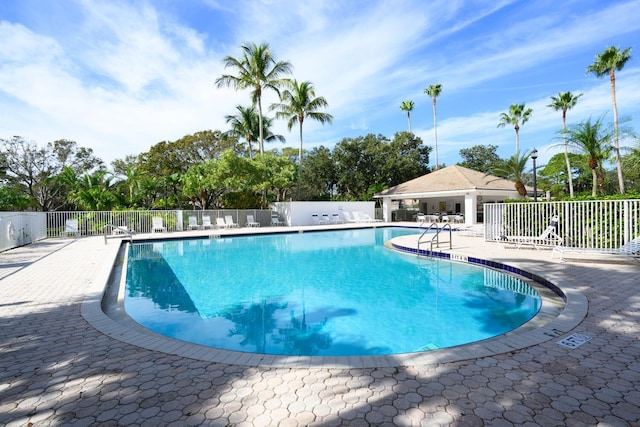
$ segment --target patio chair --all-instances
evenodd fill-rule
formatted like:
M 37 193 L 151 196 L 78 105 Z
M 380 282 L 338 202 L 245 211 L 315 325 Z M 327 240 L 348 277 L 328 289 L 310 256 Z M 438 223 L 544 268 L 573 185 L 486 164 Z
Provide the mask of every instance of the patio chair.
M 135 234 L 134 230 L 130 229 L 129 229 L 127 225 L 122 225 L 118 226 L 114 226 L 112 229 L 112 235 L 126 235 Z
M 198 225 L 197 218 L 196 216 L 189 216 L 188 219 L 188 228 L 191 230 L 196 230 L 200 229 L 200 226 Z
M 360 221 L 355 220 L 357 219 L 352 218 L 351 214 L 347 211 L 343 211 L 343 216 L 344 216 L 347 223 L 355 223 Z
M 162 217 L 152 217 L 152 233 L 158 232 L 166 232 L 167 228 L 163 225 L 163 221 Z
M 246 218 L 247 219 L 246 224 L 249 227 L 260 227 L 260 223 L 255 221 L 253 215 L 247 215 Z
M 217 217 L 216 220 L 216 224 L 217 228 L 228 228 L 224 218 L 222 217 Z
M 284 226 L 286 225 L 285 222 L 281 221 L 278 216 L 277 214 L 272 214 L 271 217 L 271 224 L 274 226 Z
M 373 218 L 367 213 L 365 213 L 361 212 L 360 215 L 361 219 L 365 222 L 382 222 L 382 220 Z
M 340 219 L 339 213 L 333 213 L 330 222 L 333 224 L 343 224 L 344 222 L 344 220 Z
M 203 216 L 202 219 L 202 228 L 205 229 L 213 229 L 214 227 L 212 223 L 211 224 L 211 220 L 210 216 Z
M 233 221 L 233 219 L 231 215 L 226 215 L 225 218 L 225 223 L 228 229 L 229 228 L 235 228 L 239 227 L 239 225 Z
M 71 235 L 77 238 L 81 234 L 79 230 L 78 221 L 77 219 L 67 219 L 65 222 L 65 226 L 64 230 L 60 233 L 60 237 L 64 237 L 65 236 L 67 237 Z
M 311 215 L 312 219 L 312 224 L 314 225 L 318 225 L 329 224 L 330 221 L 327 219 L 322 218 L 317 214 L 313 214 Z
M 517 248 L 519 248 L 525 245 L 531 245 L 538 250 L 538 245 L 554 243 L 558 245 L 561 245 L 563 241 L 562 237 L 556 233 L 556 229 L 558 221 L 558 217 L 554 216 L 551 221 L 549 226 L 538 236 L 500 236 L 500 239 L 509 243 L 515 243 Z
M 558 254 L 560 261 L 564 261 L 564 254 L 569 252 L 572 253 L 582 254 L 611 255 L 619 255 L 629 257 L 640 261 L 640 235 L 634 239 L 617 248 L 591 248 L 567 247 L 559 245 L 553 248 L 552 255 L 552 259 Z

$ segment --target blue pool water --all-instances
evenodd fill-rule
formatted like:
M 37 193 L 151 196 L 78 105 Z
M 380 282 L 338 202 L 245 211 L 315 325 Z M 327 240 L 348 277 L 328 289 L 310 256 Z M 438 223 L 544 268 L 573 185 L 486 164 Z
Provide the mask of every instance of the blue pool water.
M 542 301 L 536 291 L 515 277 L 473 265 L 401 254 L 384 247 L 383 242 L 397 236 L 417 233 L 417 229 L 399 228 L 367 229 L 165 241 L 152 243 L 134 243 L 130 248 L 127 267 L 125 308 L 130 317 L 147 328 L 164 335 L 191 342 L 224 349 L 267 354 L 332 356 L 397 354 L 448 347 L 481 340 L 508 332 L 530 320 L 539 310 Z

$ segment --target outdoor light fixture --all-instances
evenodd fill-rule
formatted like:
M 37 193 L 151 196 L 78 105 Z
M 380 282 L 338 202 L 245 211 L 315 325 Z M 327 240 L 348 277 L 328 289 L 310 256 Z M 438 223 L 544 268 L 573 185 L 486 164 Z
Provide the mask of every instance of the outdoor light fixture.
M 534 148 L 530 156 L 532 158 L 533 162 L 533 177 L 534 197 L 534 201 L 538 202 L 537 201 L 537 186 L 536 165 L 536 160 L 538 157 L 538 153 L 536 149 Z

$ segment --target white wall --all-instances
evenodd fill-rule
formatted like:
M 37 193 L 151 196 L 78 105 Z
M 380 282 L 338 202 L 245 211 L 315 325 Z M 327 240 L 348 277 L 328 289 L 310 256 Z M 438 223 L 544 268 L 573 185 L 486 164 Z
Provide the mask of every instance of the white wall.
M 28 244 L 33 241 L 46 238 L 46 213 L 40 212 L 0 212 L 0 251 Z
M 273 208 L 286 223 L 290 226 L 297 226 L 314 225 L 312 218 L 313 213 L 319 216 L 326 213 L 330 216 L 335 213 L 339 214 L 341 220 L 345 220 L 343 213 L 345 211 L 351 213 L 355 211 L 368 214 L 375 219 L 375 202 L 371 201 L 363 202 L 345 202 L 323 201 L 306 201 L 304 202 L 283 202 L 274 204 Z

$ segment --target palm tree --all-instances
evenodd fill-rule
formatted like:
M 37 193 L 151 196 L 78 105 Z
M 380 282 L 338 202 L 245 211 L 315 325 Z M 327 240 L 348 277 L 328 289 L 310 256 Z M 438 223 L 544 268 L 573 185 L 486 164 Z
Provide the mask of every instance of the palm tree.
M 596 196 L 597 190 L 600 190 L 601 195 L 604 195 L 605 173 L 602 163 L 609 158 L 612 150 L 611 142 L 614 138 L 615 132 L 603 123 L 603 115 L 593 124 L 590 119 L 570 127 L 567 131 L 567 138 L 568 144 L 582 151 L 588 157 L 588 164 L 592 174 L 592 196 Z
M 410 114 L 414 107 L 414 102 L 411 100 L 406 100 L 401 103 L 400 109 L 407 112 L 408 122 L 408 130 L 411 134 L 411 125 Z
M 229 115 L 225 116 L 226 123 L 230 124 L 231 128 L 226 134 L 239 139 L 244 138 L 247 142 L 249 153 L 249 158 L 253 159 L 252 143 L 258 139 L 259 139 L 259 118 L 254 106 L 246 107 L 239 105 L 235 107 L 238 112 L 234 115 Z
M 557 97 L 553 96 L 551 97 L 552 103 L 547 106 L 557 111 L 562 111 L 563 135 L 565 160 L 566 164 L 570 196 L 572 199 L 574 196 L 574 192 L 571 169 L 568 153 L 566 134 L 566 115 L 567 111 L 575 106 L 578 99 L 584 94 L 580 93 L 575 95 L 568 91 L 564 93 L 559 93 Z
M 503 127 L 509 124 L 514 125 L 516 136 L 516 155 L 520 154 L 519 153 L 519 134 L 520 124 L 524 125 L 528 120 L 533 111 L 531 108 L 525 109 L 525 104 L 512 104 L 509 109 L 509 113 L 501 113 L 500 120 L 501 120 L 497 127 Z
M 252 89 L 252 101 L 258 106 L 259 118 L 259 143 L 260 153 L 264 153 L 263 115 L 261 100 L 264 89 L 271 89 L 279 93 L 278 89 L 288 80 L 280 78 L 291 72 L 291 63 L 282 61 L 275 61 L 268 44 L 263 43 L 259 45 L 242 46 L 243 54 L 240 59 L 228 56 L 224 60 L 225 68 L 231 68 L 236 70 L 237 75 L 223 75 L 215 81 L 218 87 L 228 86 L 238 89 Z
M 333 116 L 317 110 L 328 106 L 327 100 L 323 97 L 316 97 L 315 91 L 312 83 L 308 81 L 299 82 L 294 79 L 282 93 L 280 99 L 280 103 L 272 105 L 271 108 L 277 110 L 276 114 L 276 118 L 287 120 L 287 126 L 290 131 L 295 123 L 299 123 L 299 135 L 300 139 L 299 154 L 299 165 L 300 171 L 302 170 L 303 152 L 303 123 L 306 117 L 317 121 L 323 124 L 333 122 Z M 300 195 L 300 178 L 301 172 L 298 175 L 298 198 Z
M 441 84 L 433 84 L 426 88 L 424 92 L 425 93 L 432 98 L 432 102 L 434 122 L 435 147 L 435 169 L 438 170 L 438 155 L 437 132 L 437 124 L 436 103 L 436 99 L 440 94 L 442 89 Z
M 253 154 L 252 145 L 253 141 L 258 141 L 260 132 L 259 130 L 260 122 L 258 114 L 253 106 L 245 107 L 238 105 L 236 108 L 238 112 L 234 115 L 229 115 L 225 116 L 226 122 L 231 125 L 231 129 L 224 134 L 240 139 L 243 138 L 247 141 L 249 153 L 249 158 L 253 160 Z M 262 130 L 264 141 L 269 142 L 276 140 L 284 142 L 285 138 L 281 135 L 272 134 L 271 129 L 273 119 L 268 117 L 263 117 L 262 126 Z
M 508 179 L 513 180 L 519 195 L 523 196 L 527 195 L 526 187 L 523 182 L 525 172 L 524 172 L 531 154 L 526 152 L 521 158 L 518 153 L 503 161 L 492 170 L 496 175 Z
M 592 73 L 600 78 L 607 74 L 610 78 L 612 102 L 614 118 L 614 134 L 615 154 L 617 167 L 619 186 L 619 190 L 621 194 L 625 193 L 620 153 L 619 145 L 618 124 L 618 117 L 615 86 L 615 70 L 622 70 L 627 61 L 631 59 L 630 52 L 630 47 L 622 51 L 618 47 L 611 46 L 602 53 L 596 55 L 596 61 L 587 68 L 587 73 Z

